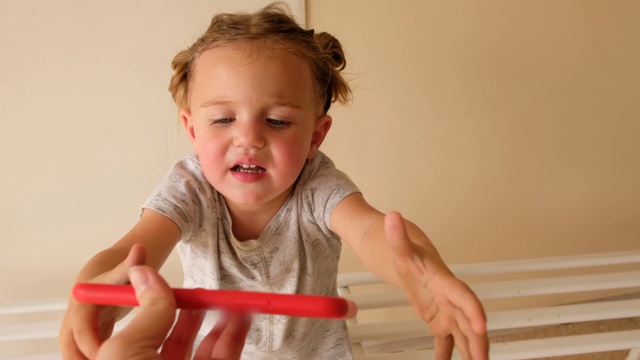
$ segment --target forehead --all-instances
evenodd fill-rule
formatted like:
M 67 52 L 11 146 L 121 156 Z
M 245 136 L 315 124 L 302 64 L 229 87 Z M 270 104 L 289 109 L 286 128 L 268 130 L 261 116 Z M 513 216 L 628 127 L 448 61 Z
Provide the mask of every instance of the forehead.
M 317 94 L 309 64 L 299 56 L 280 47 L 272 47 L 265 42 L 242 41 L 244 42 L 233 42 L 218 46 L 203 52 L 198 59 L 194 68 L 191 90 L 193 97 L 198 97 L 198 93 L 203 91 L 210 92 L 215 90 L 226 91 L 240 90 L 258 86 L 260 90 L 284 96 L 295 96 L 301 99 L 305 97 L 317 102 Z

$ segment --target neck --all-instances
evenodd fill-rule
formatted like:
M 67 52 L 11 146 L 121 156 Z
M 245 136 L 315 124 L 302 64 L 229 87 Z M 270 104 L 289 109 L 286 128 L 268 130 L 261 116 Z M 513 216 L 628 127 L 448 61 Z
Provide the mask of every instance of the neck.
M 253 205 L 237 204 L 231 203 L 227 201 L 227 206 L 232 222 L 232 231 L 235 238 L 240 241 L 253 240 L 258 239 L 268 225 L 283 205 L 288 197 L 289 192 L 285 192 L 284 196 L 275 199 L 267 204 Z

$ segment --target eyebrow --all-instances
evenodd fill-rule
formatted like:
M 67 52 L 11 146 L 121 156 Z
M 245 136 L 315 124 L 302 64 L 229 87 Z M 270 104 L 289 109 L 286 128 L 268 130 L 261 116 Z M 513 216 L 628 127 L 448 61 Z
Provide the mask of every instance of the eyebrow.
M 233 101 L 229 100 L 212 100 L 210 101 L 206 101 L 200 104 L 201 108 L 220 105 L 229 105 L 234 103 Z M 296 109 L 300 109 L 303 107 L 302 106 L 296 103 L 289 102 L 285 101 L 274 101 L 273 105 L 281 107 L 287 107 Z
M 200 107 L 208 107 L 218 105 L 227 105 L 233 103 L 229 100 L 212 100 L 210 101 L 206 101 L 200 104 Z

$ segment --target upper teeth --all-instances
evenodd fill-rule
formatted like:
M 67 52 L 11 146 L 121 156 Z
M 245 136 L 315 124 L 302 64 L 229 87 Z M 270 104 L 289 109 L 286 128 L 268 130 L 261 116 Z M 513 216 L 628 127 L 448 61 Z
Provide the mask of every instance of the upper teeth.
M 258 165 L 252 164 L 251 165 L 245 164 L 239 164 L 240 167 L 247 169 L 252 168 L 256 168 L 257 166 Z

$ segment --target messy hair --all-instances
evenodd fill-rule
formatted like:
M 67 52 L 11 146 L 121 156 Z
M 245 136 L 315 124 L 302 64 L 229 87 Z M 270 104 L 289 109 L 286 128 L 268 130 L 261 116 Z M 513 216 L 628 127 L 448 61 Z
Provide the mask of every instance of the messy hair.
M 280 3 L 273 3 L 254 13 L 225 13 L 214 16 L 206 32 L 190 46 L 176 55 L 172 62 L 173 74 L 171 78 L 169 89 L 178 108 L 189 108 L 189 92 L 196 64 L 200 56 L 207 50 L 236 41 L 266 42 L 272 47 L 291 52 L 308 63 L 311 71 L 319 102 L 325 115 L 333 102 L 347 103 L 351 97 L 351 89 L 340 73 L 346 66 L 346 62 L 341 44 L 334 36 L 325 32 L 316 33 L 312 30 L 306 30 L 300 27 L 292 17 L 286 4 Z

